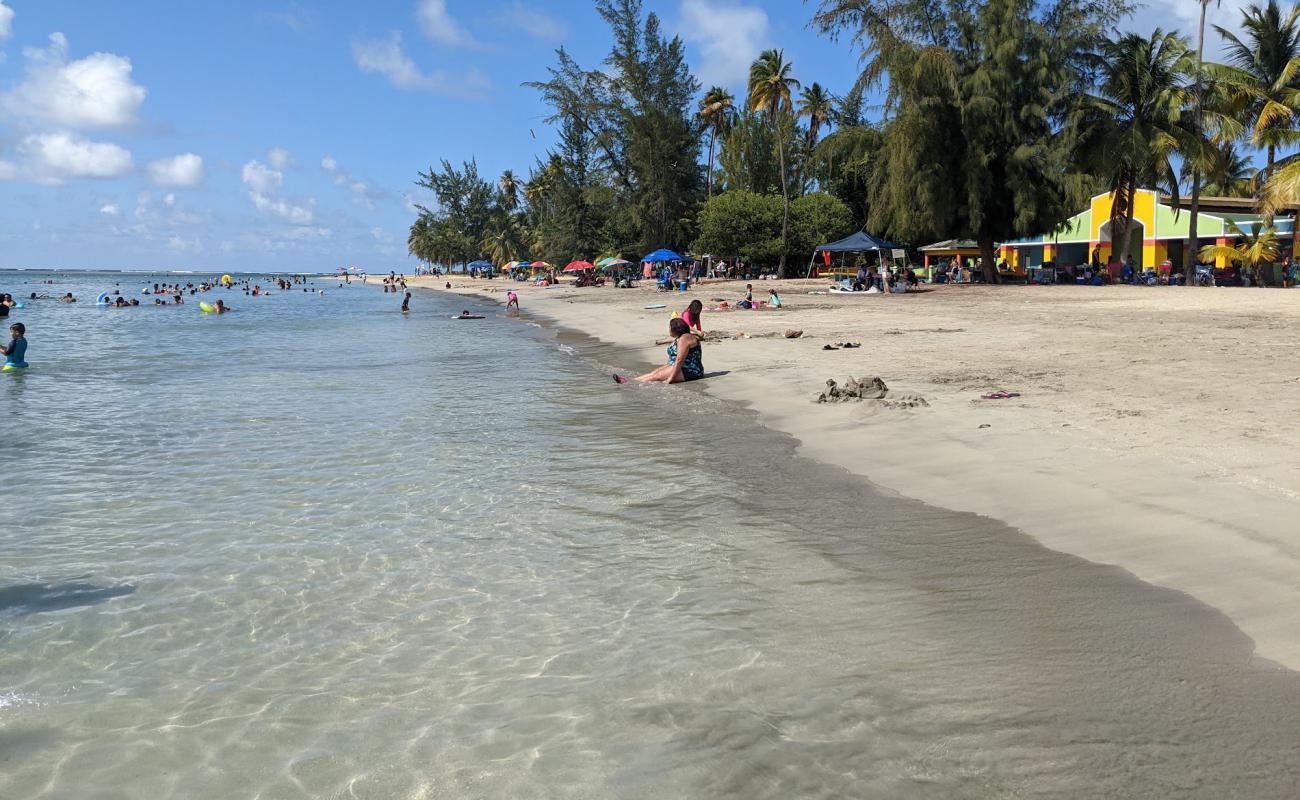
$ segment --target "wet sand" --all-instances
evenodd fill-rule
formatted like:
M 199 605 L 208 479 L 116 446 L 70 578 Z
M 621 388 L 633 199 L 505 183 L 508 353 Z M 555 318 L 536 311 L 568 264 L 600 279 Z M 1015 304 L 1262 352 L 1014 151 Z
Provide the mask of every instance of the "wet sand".
M 706 344 L 706 369 L 727 374 L 707 379 L 701 388 L 713 396 L 758 410 L 763 422 L 800 440 L 802 455 L 849 469 L 888 489 L 946 508 L 982 514 L 1012 524 L 1051 548 L 1127 570 L 1146 582 L 1185 592 L 1223 612 L 1254 641 L 1256 656 L 1300 668 L 1300 443 L 1294 416 L 1300 394 L 1300 292 L 1280 290 L 1119 287 L 938 286 L 906 296 L 824 294 L 825 281 L 759 282 L 755 297 L 776 285 L 786 307 L 780 310 L 705 312 L 704 329 L 719 336 Z M 609 343 L 613 367 L 630 371 L 661 362 L 668 314 L 693 299 L 724 298 L 733 305 L 743 294 L 744 282 L 705 283 L 687 294 L 661 294 L 647 281 L 639 289 L 532 287 L 506 281 L 452 278 L 453 291 L 498 300 L 516 289 L 526 314 L 540 314 Z M 885 400 L 817 406 L 827 379 L 882 377 L 890 390 Z M 441 289 L 447 278 L 408 280 L 408 284 Z M 861 349 L 823 350 L 826 343 L 861 342 Z M 1002 389 L 1021 396 L 987 401 L 981 395 Z M 783 338 L 789 328 L 804 331 L 800 339 Z

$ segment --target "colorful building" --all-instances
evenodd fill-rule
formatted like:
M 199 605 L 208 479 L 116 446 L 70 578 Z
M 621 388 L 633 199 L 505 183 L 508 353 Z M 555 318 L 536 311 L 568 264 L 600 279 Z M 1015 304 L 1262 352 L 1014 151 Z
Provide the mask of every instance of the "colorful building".
M 954 258 L 961 258 L 964 264 L 973 259 L 978 259 L 980 255 L 978 244 L 972 240 L 965 240 L 951 239 L 924 246 L 919 249 L 923 257 L 924 267 L 928 270 L 931 266 L 931 260 L 944 260 Z
M 1111 213 L 1114 195 L 1107 193 L 1092 198 L 1089 208 L 1074 216 L 1058 231 L 1042 236 L 999 244 L 1000 254 L 1018 273 L 1051 262 L 1059 266 L 1089 263 L 1095 251 L 1101 263 L 1121 262 L 1123 257 L 1113 253 Z M 1146 189 L 1136 192 L 1130 252 L 1135 266 L 1141 270 L 1154 270 L 1164 261 L 1170 261 L 1175 269 L 1183 269 L 1190 214 L 1190 199 L 1182 196 L 1176 205 L 1168 196 Z M 1265 220 L 1255 211 L 1253 198 L 1201 197 L 1198 218 L 1198 247 L 1210 244 L 1233 244 L 1237 238 L 1227 225 L 1232 221 L 1245 230 L 1251 223 L 1261 223 Z M 1283 242 L 1283 252 L 1300 256 L 1294 231 L 1294 216 L 1277 216 L 1273 222 Z M 1215 266 L 1223 267 L 1228 265 L 1221 259 Z

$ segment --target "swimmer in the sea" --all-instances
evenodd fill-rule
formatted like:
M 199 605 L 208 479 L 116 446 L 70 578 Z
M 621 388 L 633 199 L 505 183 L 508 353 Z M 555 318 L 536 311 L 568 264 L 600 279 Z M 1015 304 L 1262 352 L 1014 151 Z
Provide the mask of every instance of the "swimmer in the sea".
M 11 340 L 8 345 L 0 345 L 0 355 L 7 357 L 3 368 L 7 371 L 27 368 L 29 364 L 25 360 L 25 353 L 27 349 L 27 342 L 25 338 L 25 326 L 21 323 L 15 323 L 10 326 Z
M 214 306 L 215 313 L 221 314 L 233 311 L 234 309 L 225 305 L 222 299 L 217 299 Z

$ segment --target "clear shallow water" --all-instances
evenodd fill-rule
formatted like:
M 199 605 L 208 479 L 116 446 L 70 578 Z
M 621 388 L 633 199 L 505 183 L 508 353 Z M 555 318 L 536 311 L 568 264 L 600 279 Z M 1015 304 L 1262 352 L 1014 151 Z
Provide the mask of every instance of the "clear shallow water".
M 408 318 L 378 289 L 320 283 L 328 294 L 223 295 L 238 313 L 205 318 L 195 308 L 111 310 L 37 302 L 12 317 L 29 325 L 31 371 L 0 383 L 0 793 L 0 798 L 314 797 L 828 797 L 1295 797 L 1300 775 L 1300 679 L 1252 658 L 1250 641 L 1214 610 L 1111 569 L 1050 552 L 996 523 L 882 495 L 860 481 L 795 457 L 792 443 L 689 388 L 614 387 L 596 364 L 621 355 L 487 312 L 485 322 L 450 322 L 465 303 L 418 293 Z M 91 297 L 120 276 L 81 276 L 48 288 Z M 26 296 L 31 273 L 0 273 L 0 290 Z

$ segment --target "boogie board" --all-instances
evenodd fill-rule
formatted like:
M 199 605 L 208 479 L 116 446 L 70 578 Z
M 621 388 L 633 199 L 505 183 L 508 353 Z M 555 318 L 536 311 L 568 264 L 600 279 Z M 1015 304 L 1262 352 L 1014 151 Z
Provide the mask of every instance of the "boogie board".
M 456 315 L 451 317 L 451 319 L 456 320 L 478 320 L 485 319 L 485 316 L 479 315 Z

